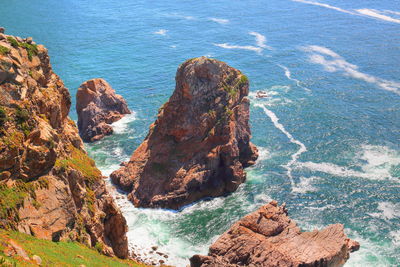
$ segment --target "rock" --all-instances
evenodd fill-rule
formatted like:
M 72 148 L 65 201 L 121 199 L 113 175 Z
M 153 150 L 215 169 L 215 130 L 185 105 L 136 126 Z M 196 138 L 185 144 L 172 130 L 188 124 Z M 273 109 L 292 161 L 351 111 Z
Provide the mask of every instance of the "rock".
M 161 264 L 164 264 L 166 262 L 163 260 L 159 260 L 160 265 Z
M 34 41 L 33 40 L 32 37 L 27 37 L 26 40 L 27 43 L 30 44 Z
M 0 227 L 22 232 L 44 239 L 56 241 L 63 240 L 78 241 L 92 247 L 99 242 L 102 246 L 104 254 L 124 258 L 128 258 L 127 228 L 126 221 L 107 190 L 101 173 L 85 151 L 75 123 L 68 116 L 71 104 L 70 94 L 60 78 L 53 71 L 47 49 L 40 45 L 28 55 L 29 46 L 12 47 L 10 40 L 0 40 L 0 44 L 10 50 L 0 56 L 0 152 L 0 196 L 7 196 L 8 201 L 0 201 Z M 29 39 L 14 38 L 19 42 L 27 44 Z
M 33 255 L 32 259 L 37 265 L 41 265 L 42 264 L 42 260 L 39 256 L 35 255 Z
M 349 257 L 349 253 L 359 249 L 359 243 L 350 239 L 345 235 L 343 225 L 339 224 L 330 225 L 323 230 L 310 232 L 302 232 L 295 222 L 290 219 L 284 205 L 278 206 L 276 202 L 271 202 L 258 210 L 244 217 L 236 223 L 218 239 L 215 243 L 210 246 L 208 256 L 195 255 L 190 259 L 191 267 L 204 266 L 286 266 L 319 267 L 328 266 L 332 267 L 343 266 Z
M 203 198 L 221 196 L 234 191 L 245 181 L 246 175 L 243 168 L 253 165 L 258 155 L 257 150 L 250 141 L 249 114 L 250 101 L 247 97 L 249 90 L 249 85 L 246 75 L 222 62 L 202 57 L 185 61 L 178 69 L 176 76 L 176 88 L 169 101 L 160 108 L 157 120 L 150 126 L 150 130 L 146 138 L 133 154 L 129 162 L 111 174 L 112 181 L 123 189 L 132 192 L 127 196 L 137 207 L 156 207 L 178 209 L 188 204 Z
M 0 28 L 0 33 L 4 34 L 5 30 L 5 28 L 1 27 Z
M 153 251 L 154 249 L 154 251 L 158 249 L 158 246 L 152 246 L 153 247 L 151 247 Z
M 79 88 L 76 96 L 77 100 L 76 107 L 78 115 L 78 127 L 81 138 L 86 142 L 93 142 L 99 140 L 105 136 L 113 133 L 113 128 L 109 125 L 119 120 L 126 114 L 131 114 L 124 99 L 119 95 L 115 94 L 115 92 L 105 80 L 101 79 L 93 79 L 83 83 Z
M 9 238 L 8 243 L 13 250 L 14 250 L 17 255 L 21 257 L 25 260 L 29 261 L 30 259 L 28 254 L 27 253 L 18 243 L 11 239 L 10 240 Z

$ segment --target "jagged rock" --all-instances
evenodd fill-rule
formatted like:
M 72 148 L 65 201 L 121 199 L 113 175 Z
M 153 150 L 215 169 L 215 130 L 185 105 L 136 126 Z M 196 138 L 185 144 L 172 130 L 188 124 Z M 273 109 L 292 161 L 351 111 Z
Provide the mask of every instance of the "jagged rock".
M 79 88 L 76 96 L 77 100 L 76 107 L 78 115 L 78 126 L 80 135 L 85 142 L 91 142 L 99 140 L 105 136 L 113 133 L 113 128 L 109 125 L 119 120 L 126 114 L 130 114 L 131 113 L 128 108 L 125 100 L 119 95 L 115 94 L 115 92 L 105 80 L 101 79 L 93 79 L 83 83 Z
M 290 219 L 284 205 L 278 206 L 276 201 L 273 201 L 258 210 L 244 217 L 237 222 L 214 243 L 210 246 L 208 256 L 194 255 L 190 260 L 192 267 L 221 266 L 252 266 L 323 267 L 327 266 L 331 267 L 342 266 L 348 260 L 349 253 L 359 249 L 359 243 L 348 238 L 344 232 L 343 225 L 339 224 L 330 225 L 323 230 L 310 232 L 302 232 L 293 220 Z
M 249 90 L 249 85 L 246 75 L 222 62 L 212 59 L 201 57 L 184 62 L 178 69 L 176 76 L 176 88 L 169 101 L 160 108 L 156 122 L 150 126 L 150 131 L 143 143 L 134 152 L 129 162 L 125 164 L 111 175 L 112 181 L 127 191 L 131 191 L 129 198 L 135 206 L 146 207 L 157 207 L 178 209 L 185 205 L 205 197 L 217 197 L 236 190 L 240 184 L 244 182 L 246 176 L 243 168 L 254 164 L 258 154 L 255 146 L 250 143 L 249 112 L 249 101 L 247 97 Z
M 85 151 L 75 123 L 68 116 L 71 104 L 70 95 L 60 78 L 53 72 L 46 47 L 22 39 L 7 35 L 5 40 L 0 41 L 0 45 L 7 48 L 5 53 L 0 54 L 0 196 L 0 228 L 17 230 L 41 238 L 55 241 L 62 240 L 75 240 L 94 247 L 98 243 L 102 244 L 104 254 L 116 255 L 125 259 L 128 255 L 128 245 L 126 236 L 127 226 L 124 218 L 106 189 L 102 175 Z

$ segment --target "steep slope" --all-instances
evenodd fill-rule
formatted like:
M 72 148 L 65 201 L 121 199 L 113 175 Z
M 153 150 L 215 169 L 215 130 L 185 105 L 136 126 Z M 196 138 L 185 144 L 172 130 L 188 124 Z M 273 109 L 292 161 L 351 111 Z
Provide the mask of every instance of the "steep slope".
M 0 228 L 13 229 L 41 238 L 55 241 L 62 240 L 75 240 L 89 245 L 101 247 L 103 253 L 125 258 L 129 255 L 126 234 L 127 228 L 125 220 L 106 189 L 101 173 L 86 153 L 76 125 L 68 116 L 71 104 L 69 92 L 59 77 L 53 72 L 46 48 L 33 42 L 31 38 L 26 39 L 0 34 Z
M 236 190 L 240 184 L 244 182 L 246 175 L 243 169 L 253 164 L 257 157 L 257 149 L 250 143 L 249 110 L 249 101 L 247 97 L 249 89 L 247 77 L 237 70 L 220 61 L 202 57 L 186 61 L 179 67 L 176 76 L 176 88 L 169 100 L 160 108 L 157 120 L 151 125 L 149 133 L 143 142 L 136 150 L 129 161 L 111 175 L 113 182 L 126 190 L 131 191 L 129 198 L 135 206 L 146 207 L 157 207 L 177 209 L 202 198 L 220 196 Z

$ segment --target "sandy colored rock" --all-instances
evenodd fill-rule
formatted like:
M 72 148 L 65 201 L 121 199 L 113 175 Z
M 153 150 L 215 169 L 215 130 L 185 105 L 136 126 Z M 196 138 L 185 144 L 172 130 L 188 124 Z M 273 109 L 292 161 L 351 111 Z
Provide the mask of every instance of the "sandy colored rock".
M 113 128 L 109 125 L 119 120 L 126 114 L 130 114 L 131 113 L 128 108 L 126 102 L 121 96 L 116 94 L 109 84 L 103 79 L 93 79 L 85 82 L 78 89 L 76 97 L 77 100 L 76 107 L 78 115 L 78 127 L 80 135 L 85 142 L 91 142 L 99 140 L 105 136 L 113 133 Z
M 327 266 L 332 267 L 343 266 L 349 257 L 349 253 L 359 249 L 359 243 L 350 239 L 345 235 L 343 225 L 339 224 L 330 225 L 323 230 L 310 232 L 302 232 L 293 220 L 290 219 L 284 205 L 278 206 L 276 201 L 273 201 L 258 210 L 244 217 L 237 222 L 214 243 L 210 246 L 208 256 L 194 255 L 190 260 L 192 267 L 221 266 L 261 266 L 270 267 L 274 266 L 289 267 L 323 267 Z
M 203 198 L 221 196 L 234 191 L 245 181 L 246 175 L 243 169 L 253 164 L 258 156 L 257 149 L 250 143 L 249 112 L 249 101 L 247 97 L 249 90 L 249 85 L 246 75 L 222 62 L 203 57 L 185 61 L 178 69 L 176 76 L 176 88 L 169 100 L 160 108 L 157 119 L 150 127 L 150 131 L 144 141 L 136 150 L 128 163 L 124 163 L 121 168 L 111 174 L 112 181 L 124 189 L 131 192 L 128 197 L 137 207 L 158 207 L 176 209 Z
M 104 254 L 125 258 L 129 255 L 126 235 L 127 227 L 126 222 L 107 190 L 101 173 L 85 151 L 75 123 L 68 116 L 71 104 L 70 94 L 60 78 L 53 72 L 47 50 L 41 45 L 36 45 L 29 39 L 25 40 L 6 35 L 6 39 L 1 41 L 10 51 L 0 55 L 0 143 L 0 189 L 2 197 L 0 201 L 0 228 L 15 230 L 53 241 L 66 240 L 75 240 L 93 247 L 98 243 L 102 244 Z

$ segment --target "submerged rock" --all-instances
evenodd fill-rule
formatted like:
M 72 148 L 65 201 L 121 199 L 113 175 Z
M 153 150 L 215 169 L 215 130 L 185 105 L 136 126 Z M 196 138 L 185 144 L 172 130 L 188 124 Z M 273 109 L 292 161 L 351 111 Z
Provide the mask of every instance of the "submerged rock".
M 68 116 L 71 103 L 70 94 L 60 78 L 53 72 L 47 50 L 44 46 L 35 44 L 30 39 L 26 40 L 7 35 L 0 43 L 0 196 L 0 228 L 15 230 L 53 241 L 66 240 L 78 241 L 94 247 L 97 243 L 105 255 L 116 255 L 125 259 L 128 255 L 128 245 L 126 235 L 127 227 L 126 222 L 107 190 L 101 173 L 86 153 L 76 125 Z
M 290 219 L 284 205 L 278 206 L 276 201 L 273 201 L 258 210 L 244 217 L 237 222 L 214 243 L 210 246 L 208 256 L 194 255 L 190 260 L 192 267 L 221 266 L 286 266 L 319 267 L 328 266 L 332 267 L 341 266 L 347 261 L 350 253 L 359 249 L 359 243 L 348 238 L 344 232 L 343 225 L 339 224 L 330 225 L 323 230 L 310 232 L 302 232 L 293 220 Z
M 136 150 L 128 163 L 122 164 L 121 168 L 111 174 L 112 181 L 124 189 L 131 192 L 128 196 L 135 206 L 146 207 L 158 207 L 176 209 L 205 197 L 216 197 L 235 191 L 241 183 L 245 182 L 246 175 L 243 168 L 253 165 L 258 155 L 256 147 L 250 142 L 249 113 L 249 101 L 247 97 L 249 90 L 249 85 L 246 75 L 222 62 L 202 57 L 186 61 L 179 67 L 176 76 L 176 88 L 169 100 L 160 108 L 157 119 L 150 127 L 150 131 L 144 141 Z
M 109 84 L 103 79 L 93 79 L 85 82 L 80 86 L 77 92 L 76 99 L 77 100 L 76 107 L 78 115 L 78 127 L 81 138 L 86 142 L 91 142 L 99 140 L 105 136 L 113 133 L 113 128 L 109 125 L 119 120 L 126 114 L 130 114 L 131 113 L 128 108 L 126 102 L 121 96 L 116 94 Z

